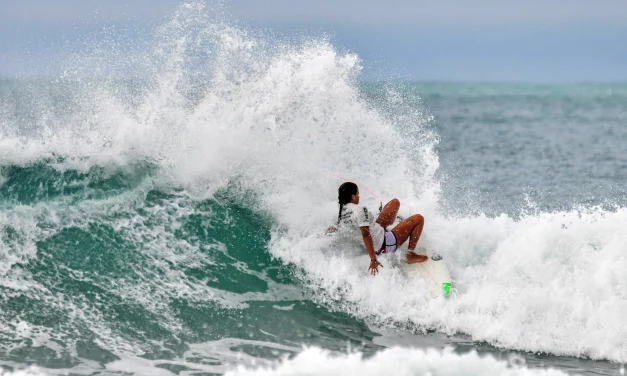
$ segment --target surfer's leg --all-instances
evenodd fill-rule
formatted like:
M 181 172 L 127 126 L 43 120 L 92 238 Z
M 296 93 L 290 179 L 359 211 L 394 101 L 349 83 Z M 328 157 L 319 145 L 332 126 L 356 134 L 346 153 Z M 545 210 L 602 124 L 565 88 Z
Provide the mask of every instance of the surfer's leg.
M 409 238 L 409 245 L 408 247 L 410 251 L 414 250 L 421 235 L 424 225 L 424 218 L 421 214 L 416 214 L 402 221 L 396 226 L 391 230 L 394 234 L 397 240 L 397 246 L 401 246 Z
M 412 263 L 425 261 L 427 258 L 426 256 L 418 255 L 413 252 L 421 235 L 424 225 L 424 218 L 421 214 L 416 214 L 402 221 L 396 226 L 392 230 L 397 240 L 397 246 L 400 247 L 409 237 L 409 244 L 408 246 L 409 252 L 407 256 L 407 262 Z
M 376 221 L 380 226 L 384 228 L 384 229 L 393 224 L 399 210 L 400 206 L 400 201 L 395 198 L 388 202 L 383 208 L 381 212 Z

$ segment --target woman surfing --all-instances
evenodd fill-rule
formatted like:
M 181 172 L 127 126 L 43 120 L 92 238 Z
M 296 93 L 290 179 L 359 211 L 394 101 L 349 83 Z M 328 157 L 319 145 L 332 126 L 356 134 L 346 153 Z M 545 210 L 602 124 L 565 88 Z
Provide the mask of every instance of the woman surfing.
M 409 238 L 408 252 L 406 259 L 408 264 L 426 261 L 429 257 L 413 253 L 421 234 L 425 223 L 422 215 L 416 214 L 402 221 L 388 232 L 387 228 L 395 221 L 401 204 L 398 199 L 391 200 L 384 206 L 375 221 L 373 214 L 365 206 L 359 205 L 359 190 L 357 184 L 350 182 L 345 182 L 338 189 L 339 212 L 338 217 L 338 228 L 353 232 L 357 235 L 359 231 L 371 260 L 368 270 L 375 276 L 378 272 L 378 267 L 383 265 L 377 261 L 376 256 L 382 253 L 393 253 Z M 328 231 L 333 232 L 339 229 L 332 227 Z

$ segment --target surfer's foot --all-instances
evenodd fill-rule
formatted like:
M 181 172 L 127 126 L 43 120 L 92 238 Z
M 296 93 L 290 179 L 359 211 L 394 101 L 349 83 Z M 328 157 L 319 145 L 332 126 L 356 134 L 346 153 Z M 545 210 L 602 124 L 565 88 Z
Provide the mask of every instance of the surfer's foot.
M 411 251 L 407 253 L 406 261 L 408 264 L 424 262 L 425 261 L 429 258 L 428 257 L 424 255 L 419 255 Z

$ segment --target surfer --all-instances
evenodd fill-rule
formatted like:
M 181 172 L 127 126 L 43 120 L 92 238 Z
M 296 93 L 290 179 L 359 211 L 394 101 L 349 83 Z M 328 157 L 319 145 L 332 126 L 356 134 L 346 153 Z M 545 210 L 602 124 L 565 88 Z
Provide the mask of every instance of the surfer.
M 373 214 L 365 206 L 359 205 L 359 190 L 357 184 L 350 182 L 345 182 L 338 189 L 339 212 L 338 217 L 338 228 L 345 226 L 351 230 L 359 229 L 364 243 L 371 260 L 368 270 L 375 276 L 378 272 L 378 267 L 383 265 L 377 260 L 376 256 L 382 253 L 389 253 L 394 252 L 409 238 L 408 254 L 405 260 L 408 264 L 426 261 L 428 256 L 419 255 L 413 252 L 421 235 L 424 224 L 424 219 L 422 215 L 416 214 L 402 221 L 388 232 L 387 228 L 395 221 L 401 204 L 398 199 L 391 200 L 384 206 L 375 221 Z M 329 231 L 334 233 L 338 229 L 334 227 L 330 227 Z

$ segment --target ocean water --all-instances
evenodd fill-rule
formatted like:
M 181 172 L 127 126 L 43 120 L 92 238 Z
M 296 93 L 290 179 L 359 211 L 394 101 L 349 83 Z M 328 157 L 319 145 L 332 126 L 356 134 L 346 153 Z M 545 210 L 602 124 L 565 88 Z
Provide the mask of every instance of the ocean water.
M 7 78 L 0 81 L 0 366 L 6 374 L 147 375 L 198 375 L 379 374 L 392 370 L 413 375 L 506 375 L 623 374 L 627 356 L 627 278 L 627 226 L 627 84 L 472 84 L 363 81 L 360 56 L 345 51 L 326 38 L 279 38 L 227 21 L 223 14 L 201 4 L 187 4 L 154 32 L 154 40 L 124 47 L 127 59 L 120 59 L 115 38 L 94 40 L 91 50 L 66 59 L 64 73 L 52 78 Z M 449 299 L 430 299 L 419 280 L 403 271 L 398 255 L 384 258 L 382 273 L 372 278 L 363 262 L 364 247 L 323 235 L 337 212 L 337 188 L 344 178 L 355 180 L 372 192 L 361 196 L 366 203 L 378 208 L 379 200 L 401 199 L 401 214 L 422 213 L 427 220 L 420 246 L 443 255 L 454 279 L 455 295 Z

